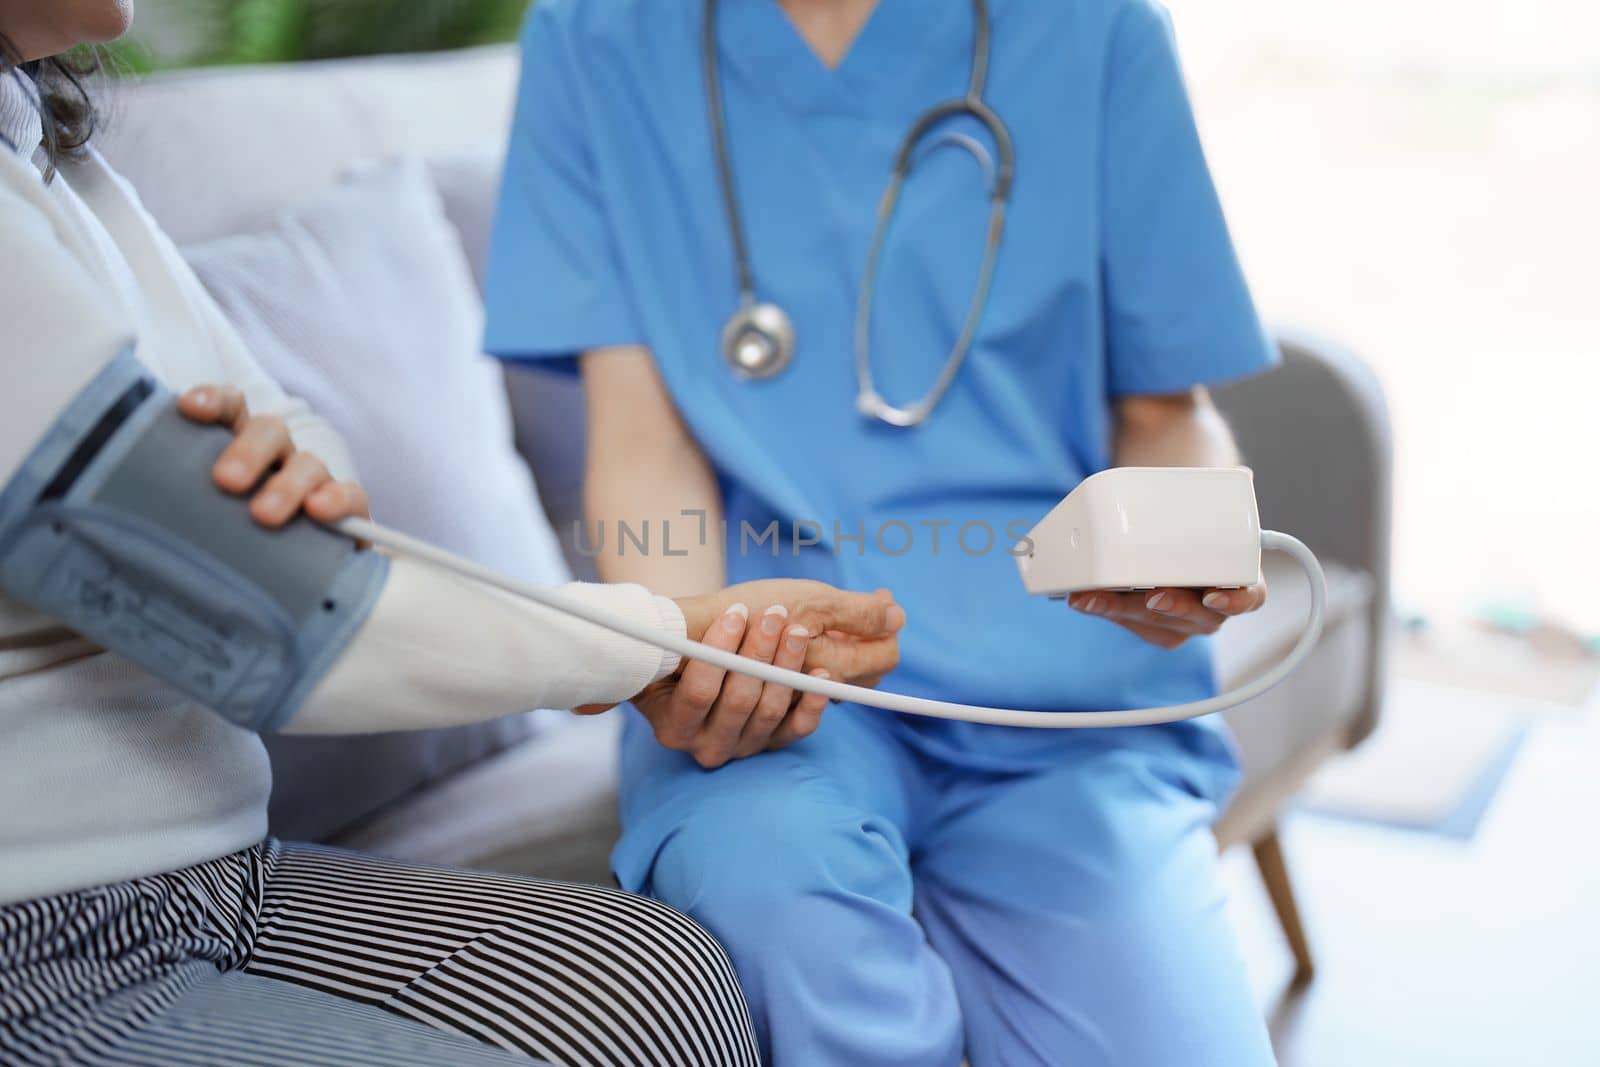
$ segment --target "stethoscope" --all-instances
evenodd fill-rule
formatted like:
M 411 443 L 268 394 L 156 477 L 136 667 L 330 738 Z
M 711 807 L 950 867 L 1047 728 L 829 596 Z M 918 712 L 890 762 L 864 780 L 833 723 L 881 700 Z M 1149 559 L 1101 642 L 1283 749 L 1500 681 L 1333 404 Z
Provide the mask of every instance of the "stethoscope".
M 858 388 L 856 406 L 862 414 L 897 427 L 913 427 L 925 421 L 949 389 L 967 355 L 988 298 L 1014 174 L 1014 151 L 1008 128 L 983 99 L 989 56 L 989 22 L 985 0 L 973 0 L 975 24 L 971 72 L 965 96 L 936 105 L 918 117 L 900 144 L 881 203 L 858 294 L 854 326 L 855 368 Z M 942 144 L 953 144 L 973 154 L 988 176 L 991 206 L 982 263 L 963 327 L 934 384 L 922 398 L 903 407 L 889 403 L 876 388 L 872 374 L 870 340 L 873 301 L 882 249 L 904 183 L 919 158 Z M 710 123 L 720 186 L 735 258 L 739 305 L 721 330 L 721 349 L 734 374 L 746 379 L 769 379 L 783 372 L 793 361 L 796 331 L 787 313 L 777 304 L 758 301 L 734 185 L 720 85 L 715 29 L 717 0 L 706 0 L 703 31 L 703 67 Z M 969 115 L 984 125 L 995 145 L 997 162 L 978 139 L 950 130 L 920 153 L 917 149 L 935 125 L 958 115 Z

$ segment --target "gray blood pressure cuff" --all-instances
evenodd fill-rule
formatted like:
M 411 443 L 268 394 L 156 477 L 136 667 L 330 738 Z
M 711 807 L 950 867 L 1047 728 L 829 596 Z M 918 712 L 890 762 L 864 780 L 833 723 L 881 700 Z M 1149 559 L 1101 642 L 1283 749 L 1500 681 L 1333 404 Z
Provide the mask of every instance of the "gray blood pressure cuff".
M 224 428 L 192 424 L 177 412 L 176 401 L 130 353 L 123 353 L 77 394 L 0 493 L 0 591 L 139 665 L 240 726 L 265 733 L 279 729 L 289 720 L 366 620 L 387 577 L 387 559 L 301 517 L 276 530 L 253 522 L 245 498 L 225 494 L 212 483 L 211 466 L 233 435 Z

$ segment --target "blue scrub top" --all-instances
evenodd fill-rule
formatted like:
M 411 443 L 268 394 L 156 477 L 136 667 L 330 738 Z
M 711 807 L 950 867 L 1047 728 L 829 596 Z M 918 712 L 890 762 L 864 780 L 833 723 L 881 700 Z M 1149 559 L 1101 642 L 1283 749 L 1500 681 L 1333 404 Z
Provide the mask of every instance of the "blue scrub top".
M 994 0 L 988 102 L 1012 130 L 1017 177 L 990 298 L 967 362 L 941 405 L 921 428 L 899 430 L 864 418 L 854 408 L 853 315 L 876 210 L 901 136 L 927 107 L 965 92 L 974 37 L 970 3 L 881 0 L 840 67 L 830 71 L 817 59 L 774 0 L 723 0 L 717 30 L 732 160 L 759 298 L 780 303 L 794 319 L 799 343 L 791 369 L 768 382 L 737 381 L 719 354 L 719 330 L 737 302 L 730 238 L 721 204 L 702 80 L 699 0 L 540 0 L 522 34 L 523 71 L 487 281 L 487 349 L 506 360 L 565 359 L 588 347 L 635 343 L 651 348 L 671 395 L 721 477 L 728 523 L 729 581 L 799 575 L 863 590 L 887 585 L 909 612 L 900 666 L 887 685 L 913 694 L 1034 709 L 1118 708 L 1187 701 L 1215 691 L 1208 642 L 1162 652 L 1113 625 L 1025 593 L 1007 548 L 1084 477 L 1112 463 L 1112 403 L 1118 395 L 1168 393 L 1261 370 L 1276 358 L 1253 307 L 1205 164 L 1164 9 L 1147 0 Z M 930 387 L 962 326 L 980 264 L 988 207 L 984 171 L 970 155 L 947 145 L 927 152 L 906 187 L 883 257 L 873 318 L 873 366 L 879 390 L 894 403 L 915 400 Z M 1052 759 L 1062 735 L 907 719 L 896 728 L 940 757 L 999 768 Z M 787 539 L 795 519 L 819 524 L 822 544 L 796 550 Z M 775 518 L 786 541 L 754 542 Z M 986 138 L 963 119 L 951 127 Z

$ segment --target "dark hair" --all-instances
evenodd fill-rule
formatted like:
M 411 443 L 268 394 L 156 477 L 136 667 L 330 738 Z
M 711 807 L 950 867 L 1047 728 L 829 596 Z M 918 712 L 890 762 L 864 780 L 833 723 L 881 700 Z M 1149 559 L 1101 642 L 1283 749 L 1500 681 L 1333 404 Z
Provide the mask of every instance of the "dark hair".
M 58 162 L 80 157 L 96 130 L 96 109 L 86 81 L 101 68 L 99 53 L 92 48 L 80 48 L 58 56 L 22 63 L 13 45 L 0 33 L 0 76 L 10 76 L 13 69 L 19 69 L 31 78 L 38 90 L 44 149 L 47 160 L 45 175 L 47 181 L 53 177 Z

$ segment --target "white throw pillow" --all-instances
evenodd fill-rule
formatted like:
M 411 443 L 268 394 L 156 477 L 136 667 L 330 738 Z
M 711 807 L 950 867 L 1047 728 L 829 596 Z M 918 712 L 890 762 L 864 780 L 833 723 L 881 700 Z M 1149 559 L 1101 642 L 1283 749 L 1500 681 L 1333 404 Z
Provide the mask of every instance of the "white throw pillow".
M 261 231 L 227 237 L 185 249 L 191 265 L 268 372 L 334 424 L 348 442 L 379 520 L 524 580 L 553 584 L 567 580 L 568 572 L 528 471 L 512 445 L 512 430 L 500 368 L 480 351 L 482 307 L 459 238 L 446 218 L 424 164 L 405 160 L 351 176 Z M 289 839 L 333 840 L 400 805 L 426 788 L 570 717 L 551 711 L 444 730 L 356 737 L 278 737 L 267 739 L 276 785 L 268 810 L 271 832 Z
M 461 243 L 445 216 L 425 163 L 406 159 L 353 175 L 261 231 L 222 238 L 184 250 L 193 268 L 270 375 L 332 422 L 348 441 L 378 520 L 523 580 L 554 584 L 568 579 L 567 567 L 540 505 L 531 475 L 513 447 L 511 422 L 499 366 L 480 352 L 482 308 Z

